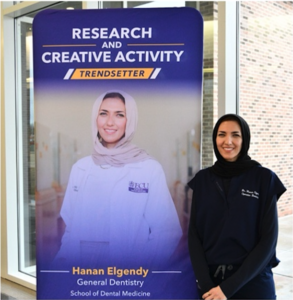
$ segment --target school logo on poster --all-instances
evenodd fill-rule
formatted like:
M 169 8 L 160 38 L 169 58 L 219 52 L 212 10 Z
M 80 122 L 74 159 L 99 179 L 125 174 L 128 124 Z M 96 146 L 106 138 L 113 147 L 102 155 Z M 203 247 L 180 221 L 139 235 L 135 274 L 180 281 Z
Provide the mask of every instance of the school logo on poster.
M 136 183 L 132 181 L 129 184 L 129 191 L 137 193 L 148 193 L 149 189 L 149 184 L 147 183 Z

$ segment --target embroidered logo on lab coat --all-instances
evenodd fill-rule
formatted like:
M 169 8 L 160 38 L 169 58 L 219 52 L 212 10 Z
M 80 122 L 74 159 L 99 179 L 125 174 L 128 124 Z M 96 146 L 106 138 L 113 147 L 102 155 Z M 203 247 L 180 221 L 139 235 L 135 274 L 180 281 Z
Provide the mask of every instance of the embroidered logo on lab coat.
M 140 193 L 148 193 L 149 189 L 149 183 L 136 183 L 132 181 L 129 182 L 129 186 L 128 190 L 131 192 Z
M 243 189 L 242 188 L 241 194 L 244 196 L 251 197 L 255 197 L 253 198 L 259 199 L 259 193 L 255 191 L 251 191 Z

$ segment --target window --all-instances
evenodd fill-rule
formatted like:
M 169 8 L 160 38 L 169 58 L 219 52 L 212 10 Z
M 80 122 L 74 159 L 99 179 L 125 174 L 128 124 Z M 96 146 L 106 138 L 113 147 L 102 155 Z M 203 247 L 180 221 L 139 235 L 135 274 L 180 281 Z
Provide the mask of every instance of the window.
M 18 226 L 19 230 L 19 270 L 30 275 L 35 275 L 35 245 L 36 241 L 35 236 L 35 199 L 34 195 L 35 187 L 35 182 L 34 173 L 35 169 L 34 146 L 34 126 L 33 85 L 32 62 L 32 17 L 27 16 L 16 19 L 16 32 L 17 40 L 16 47 L 17 58 L 16 56 L 18 78 L 17 79 L 16 97 L 17 101 L 17 131 L 19 134 L 17 140 L 17 158 L 19 182 L 18 195 L 19 222 Z

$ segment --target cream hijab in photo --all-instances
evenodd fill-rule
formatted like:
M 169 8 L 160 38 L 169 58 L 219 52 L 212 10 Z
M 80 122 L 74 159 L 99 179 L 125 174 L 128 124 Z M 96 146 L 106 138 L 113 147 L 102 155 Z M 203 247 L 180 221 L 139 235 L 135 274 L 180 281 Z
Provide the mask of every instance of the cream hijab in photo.
M 95 164 L 100 165 L 110 165 L 116 167 L 123 167 L 125 164 L 138 162 L 146 160 L 151 158 L 144 150 L 131 143 L 135 133 L 137 125 L 138 117 L 138 113 L 136 104 L 134 99 L 128 94 L 122 91 L 118 90 L 111 90 L 99 96 L 94 103 L 92 113 L 92 128 L 93 150 L 92 157 Z M 99 109 L 106 95 L 111 93 L 118 93 L 122 95 L 125 100 L 126 116 L 127 120 L 125 132 L 124 136 L 119 140 L 115 147 L 110 149 L 103 146 L 99 139 L 98 134 L 98 130 L 97 126 L 96 121 L 98 115 Z

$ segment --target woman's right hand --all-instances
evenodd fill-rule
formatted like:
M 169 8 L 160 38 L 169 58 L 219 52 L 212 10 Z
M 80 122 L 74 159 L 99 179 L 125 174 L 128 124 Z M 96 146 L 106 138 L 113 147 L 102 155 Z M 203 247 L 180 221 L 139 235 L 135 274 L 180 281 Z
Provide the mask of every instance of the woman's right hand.
M 220 287 L 221 286 L 216 286 L 218 287 L 213 288 L 207 292 L 208 293 L 203 294 L 203 299 L 208 300 L 227 300 L 227 298 L 223 292 L 222 291 Z

